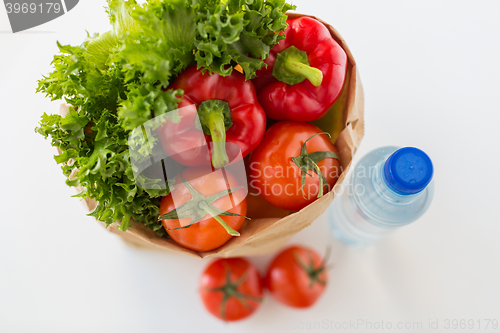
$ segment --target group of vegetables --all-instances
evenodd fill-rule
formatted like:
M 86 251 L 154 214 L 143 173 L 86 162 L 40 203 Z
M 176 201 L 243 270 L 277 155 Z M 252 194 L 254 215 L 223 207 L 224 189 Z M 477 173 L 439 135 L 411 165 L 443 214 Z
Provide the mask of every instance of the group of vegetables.
M 331 189 L 340 175 L 339 156 L 327 133 L 307 122 L 319 119 L 328 111 L 341 91 L 346 71 L 346 55 L 323 24 L 311 18 L 302 17 L 286 20 L 289 26 L 283 31 L 286 38 L 271 49 L 269 58 L 265 60 L 267 68 L 257 71 L 254 79 L 246 81 L 243 74 L 236 71 L 227 76 L 205 73 L 194 65 L 183 71 L 167 89 L 182 90 L 184 94 L 179 104 L 181 119 L 161 126 L 157 130 L 163 149 L 180 164 L 186 167 L 176 179 L 172 193 L 162 199 L 160 206 L 160 219 L 170 237 L 183 246 L 196 251 L 208 251 L 218 248 L 233 236 L 238 236 L 247 211 L 245 192 L 228 170 L 221 172 L 216 171 L 252 153 L 247 161 L 249 170 L 248 185 L 273 206 L 292 211 L 298 211 L 322 195 L 326 189 Z M 277 121 L 266 130 L 267 119 Z M 197 116 L 201 129 L 194 125 Z
M 234 321 L 243 319 L 249 316 L 258 309 L 263 300 L 264 289 L 268 290 L 279 303 L 296 308 L 305 308 L 313 306 L 325 290 L 328 279 L 327 257 L 323 258 L 313 249 L 299 245 L 295 245 L 287 248 L 278 254 L 270 264 L 264 279 L 260 276 L 257 268 L 248 260 L 241 258 L 219 259 L 211 262 L 202 274 L 200 282 L 200 296 L 207 310 L 216 317 L 226 321 Z
M 281 0 L 151 0 L 139 6 L 134 0 L 108 0 L 108 11 L 113 29 L 101 35 L 89 36 L 81 46 L 59 46 L 61 53 L 53 58 L 54 71 L 39 81 L 38 92 L 44 92 L 54 100 L 63 98 L 72 106 L 66 116 L 44 114 L 36 132 L 50 138 L 62 153 L 54 158 L 61 164 L 69 186 L 79 186 L 84 190 L 76 196 L 97 200 L 98 206 L 90 215 L 107 224 L 120 221 L 119 230 L 128 230 L 131 220 L 145 224 L 161 236 L 167 234 L 180 245 L 198 251 L 209 251 L 217 248 L 238 234 L 246 218 L 247 204 L 243 187 L 249 186 L 272 205 L 290 211 L 298 211 L 332 188 L 340 174 L 339 156 L 327 133 L 308 122 L 319 119 L 327 113 L 341 92 L 346 74 L 347 56 L 322 23 L 307 17 L 288 19 L 285 13 L 294 7 Z M 183 110 L 172 123 L 155 128 L 158 139 L 165 152 L 184 168 L 166 187 L 160 179 L 148 179 L 149 187 L 138 186 L 134 174 L 135 166 L 130 163 L 128 144 L 134 129 L 157 117 L 169 114 L 175 110 Z M 249 170 L 247 184 L 240 184 L 226 167 L 243 157 Z M 188 126 L 197 118 L 200 127 Z

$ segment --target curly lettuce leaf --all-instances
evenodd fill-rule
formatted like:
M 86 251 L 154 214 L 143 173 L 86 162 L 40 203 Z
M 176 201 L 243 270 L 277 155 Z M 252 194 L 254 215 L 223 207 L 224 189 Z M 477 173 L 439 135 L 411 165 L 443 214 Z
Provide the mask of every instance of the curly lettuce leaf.
M 122 99 L 119 114 L 123 121 L 124 128 L 131 130 L 147 121 L 168 111 L 176 109 L 183 91 L 165 91 L 173 78 L 180 74 L 183 70 L 194 62 L 195 15 L 189 1 L 179 0 L 151 0 L 142 6 L 137 6 L 131 14 L 137 25 L 138 29 L 129 33 L 127 38 L 123 40 L 120 49 L 115 53 L 114 61 L 122 64 L 129 91 L 126 98 Z
M 88 38 L 87 51 L 85 55 L 89 64 L 91 64 L 99 70 L 105 70 L 113 52 L 127 35 L 137 30 L 138 26 L 134 19 L 131 17 L 131 13 L 136 5 L 135 0 L 108 0 L 108 7 L 107 11 L 109 16 L 112 29 L 100 35 L 96 35 Z
M 123 100 L 119 111 L 119 115 L 122 120 L 122 126 L 127 129 L 131 130 L 141 125 L 152 118 L 159 116 L 171 110 L 177 109 L 177 105 L 182 100 L 178 97 L 183 95 L 181 90 L 166 90 L 160 85 L 154 85 L 150 83 L 144 83 L 140 84 L 136 83 L 132 83 L 128 85 L 129 91 L 127 95 L 127 99 Z
M 137 25 L 138 29 L 134 31 L 124 40 L 121 48 L 116 57 L 116 61 L 123 61 L 126 65 L 124 66 L 127 71 L 127 78 L 132 79 L 137 73 L 141 74 L 142 82 L 154 83 L 159 82 L 165 89 L 169 84 L 171 77 L 177 75 L 194 61 L 193 48 L 195 33 L 195 16 L 190 1 L 180 0 L 150 0 L 142 6 L 137 6 L 131 14 Z
M 229 0 L 225 1 L 217 0 L 199 0 L 195 7 L 197 14 L 197 26 L 198 32 L 195 42 L 196 51 L 195 56 L 198 68 L 222 75 L 230 75 L 233 69 L 232 64 L 239 64 L 243 69 L 247 80 L 255 77 L 256 71 L 266 64 L 262 61 L 267 58 L 272 47 L 285 37 L 282 33 L 286 27 L 286 11 L 296 8 L 282 0 Z

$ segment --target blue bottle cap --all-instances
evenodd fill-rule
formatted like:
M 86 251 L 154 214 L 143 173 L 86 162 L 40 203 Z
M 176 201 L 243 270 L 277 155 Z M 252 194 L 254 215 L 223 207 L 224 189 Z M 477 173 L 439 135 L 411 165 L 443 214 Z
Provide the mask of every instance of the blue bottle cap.
M 409 195 L 417 193 L 423 190 L 428 185 L 432 178 L 433 174 L 433 166 L 431 161 L 426 153 L 419 149 L 411 147 L 406 147 L 398 150 L 389 157 L 385 163 L 384 170 L 384 176 L 387 186 L 397 193 L 403 195 Z

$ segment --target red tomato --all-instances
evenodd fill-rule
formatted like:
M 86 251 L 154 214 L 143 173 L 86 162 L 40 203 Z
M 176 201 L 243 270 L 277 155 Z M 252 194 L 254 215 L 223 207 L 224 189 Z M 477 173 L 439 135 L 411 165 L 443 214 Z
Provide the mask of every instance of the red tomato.
M 202 300 L 206 308 L 210 313 L 219 318 L 228 321 L 236 321 L 247 317 L 253 313 L 260 305 L 263 293 L 260 276 L 255 266 L 246 260 L 239 258 L 231 258 L 229 259 L 220 259 L 213 262 L 209 265 L 203 273 L 200 282 L 200 292 Z
M 250 157 L 249 170 L 249 186 L 274 206 L 293 211 L 298 211 L 317 199 L 320 187 L 318 175 L 309 168 L 305 179 L 304 192 L 302 192 L 302 172 L 291 158 L 300 156 L 303 144 L 314 135 L 317 135 L 306 143 L 308 154 L 323 151 L 339 153 L 326 134 L 317 134 L 323 131 L 311 124 L 289 121 L 280 121 L 269 128 L 260 144 Z M 338 158 L 324 158 L 316 164 L 325 176 L 329 189 L 333 187 L 341 173 L 340 162 Z
M 214 218 L 207 214 L 203 214 L 204 218 L 199 222 L 193 224 L 186 228 L 174 230 L 168 230 L 188 226 L 191 222 L 193 218 L 169 219 L 162 220 L 163 225 L 171 238 L 184 247 L 197 251 L 209 251 L 219 247 L 228 241 L 232 237 L 220 223 Z M 186 181 L 197 191 L 206 197 L 216 194 L 223 191 L 240 187 L 235 177 L 227 169 L 219 169 L 214 171 L 209 167 L 194 167 L 185 169 L 182 174 Z M 213 206 L 221 210 L 241 215 L 243 216 L 226 216 L 220 215 L 218 216 L 234 230 L 239 230 L 244 223 L 247 206 L 244 189 L 239 189 L 220 198 L 213 202 Z M 193 198 L 189 190 L 181 181 L 180 176 L 176 176 L 174 188 L 170 194 L 162 198 L 160 205 L 160 214 L 162 215 L 179 207 Z
M 318 254 L 312 249 L 300 246 L 292 246 L 281 252 L 271 263 L 266 276 L 266 286 L 274 297 L 280 302 L 286 305 L 299 308 L 305 308 L 313 305 L 324 291 L 327 283 L 328 275 L 324 262 Z

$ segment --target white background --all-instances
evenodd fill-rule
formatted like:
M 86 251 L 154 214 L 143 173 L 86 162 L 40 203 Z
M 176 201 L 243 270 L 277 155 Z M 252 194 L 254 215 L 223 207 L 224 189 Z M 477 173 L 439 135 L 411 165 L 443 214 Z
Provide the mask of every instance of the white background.
M 458 331 L 492 332 L 500 330 L 485 329 L 486 319 L 500 319 L 500 264 L 499 171 L 500 13 L 500 1 L 371 1 L 295 1 L 299 12 L 315 15 L 334 25 L 347 41 L 359 65 L 366 96 L 366 134 L 355 160 L 370 150 L 384 145 L 417 146 L 430 154 L 435 166 L 436 193 L 432 206 L 423 218 L 370 248 L 356 249 L 341 245 L 330 237 L 325 216 L 295 236 L 293 242 L 312 246 L 322 253 L 327 244 L 333 244 L 333 268 L 326 293 L 312 309 L 300 311 L 281 306 L 269 297 L 256 314 L 248 320 L 232 324 L 222 323 L 205 312 L 197 293 L 198 279 L 207 262 L 174 254 L 131 249 L 85 214 L 83 206 L 64 183 L 64 178 L 53 159 L 54 148 L 33 130 L 43 112 L 56 112 L 58 104 L 35 93 L 36 81 L 50 71 L 50 63 L 57 50 L 56 42 L 80 44 L 88 32 L 103 32 L 109 29 L 103 1 L 84 1 L 63 17 L 23 33 L 11 34 L 4 7 L 0 5 L 0 118 L 1 123 L 0 204 L 0 332 L 294 332 L 315 322 L 325 325 L 345 324 L 341 331 L 364 332 L 366 326 L 345 326 L 361 320 L 371 321 L 373 325 L 422 322 L 422 329 L 407 329 L 402 332 L 445 332 L 446 319 L 474 319 L 475 329 Z M 263 273 L 271 256 L 253 258 Z M 438 322 L 439 329 L 428 330 L 429 321 Z M 323 326 L 317 331 L 333 331 L 330 326 Z

